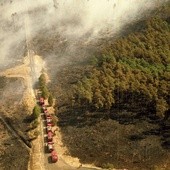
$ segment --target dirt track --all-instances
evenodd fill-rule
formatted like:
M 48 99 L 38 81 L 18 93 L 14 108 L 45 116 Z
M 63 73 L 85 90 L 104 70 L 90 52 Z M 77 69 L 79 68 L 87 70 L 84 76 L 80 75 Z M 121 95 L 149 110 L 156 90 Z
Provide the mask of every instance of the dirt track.
M 61 145 L 60 147 L 59 156 L 60 157 L 58 163 L 56 164 L 51 164 L 49 160 L 49 156 L 45 155 L 44 154 L 44 141 L 43 143 L 44 137 L 43 131 L 44 125 L 43 121 L 42 119 L 42 124 L 40 124 L 40 135 L 37 140 L 36 139 L 33 143 L 33 149 L 34 147 L 32 154 L 33 158 L 36 154 L 36 161 L 33 161 L 32 164 L 34 165 L 30 165 L 30 168 L 34 169 L 33 170 L 37 169 L 37 170 L 41 169 L 50 170 L 56 169 L 54 170 L 68 170 L 77 169 L 77 167 L 75 168 L 71 166 L 67 163 L 64 160 L 64 156 L 61 156 L 60 152 L 62 149 Z M 35 56 L 33 51 L 31 48 L 31 33 L 30 29 L 31 25 L 30 24 L 30 20 L 28 12 L 28 9 L 26 8 L 25 23 L 26 42 L 27 46 L 27 54 L 29 61 L 29 66 L 31 70 L 30 74 L 32 82 L 32 84 L 39 79 L 38 78 L 38 73 L 39 75 L 41 70 L 38 70 L 39 71 L 37 74 L 37 69 L 39 66 L 37 65 L 41 63 L 38 63 L 36 66 L 35 60 Z M 69 161 L 71 161 L 75 158 L 71 158 L 71 156 Z M 90 170 L 90 168 L 86 168 L 84 169 Z M 26 4 L 29 2 L 26 0 Z M 31 88 L 31 86 L 27 86 L 30 88 Z M 61 138 L 60 139 L 59 138 L 61 144 Z M 43 64 L 42 67 L 40 66 L 42 68 L 43 68 Z M 59 135 L 61 136 L 62 135 L 58 134 Z M 42 61 L 41 64 L 43 63 Z M 83 168 L 78 168 L 81 169 Z

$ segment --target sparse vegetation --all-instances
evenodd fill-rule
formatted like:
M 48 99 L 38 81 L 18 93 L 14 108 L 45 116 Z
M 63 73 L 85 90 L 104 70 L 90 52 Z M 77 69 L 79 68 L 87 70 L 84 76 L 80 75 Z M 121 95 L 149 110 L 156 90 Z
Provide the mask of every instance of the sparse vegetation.
M 18 135 L 20 135 L 21 139 L 14 137 L 13 133 L 10 132 L 7 127 L 1 119 L 0 120 L 0 135 L 1 139 L 0 152 L 0 169 L 11 169 L 15 170 L 20 169 L 27 169 L 28 165 L 29 157 L 30 154 L 28 149 L 23 144 L 23 139 L 27 142 L 28 137 L 26 133 L 25 132 L 27 129 L 29 125 L 25 120 L 28 115 L 28 113 L 26 109 L 21 102 L 20 102 L 23 96 L 22 83 L 23 83 L 21 78 L 16 78 L 0 77 L 0 103 L 1 107 L 0 109 L 1 117 L 3 117 L 5 121 L 7 121 L 8 125 L 15 130 Z M 24 154 L 24 157 L 19 157 Z M 18 87 L 19 91 L 15 88 Z
M 36 119 L 32 121 L 30 127 L 31 125 L 31 129 L 34 129 L 38 127 L 39 123 L 37 119 Z
M 52 124 L 53 126 L 57 125 L 57 120 L 55 115 L 52 115 Z
M 29 141 L 31 141 L 37 139 L 37 137 L 38 137 L 40 133 L 37 129 L 34 129 L 28 132 Z
M 0 89 L 3 89 L 5 87 L 7 79 L 3 76 L 4 77 L 0 76 Z
M 103 164 L 102 168 L 108 169 L 111 170 L 114 168 L 114 165 L 109 163 L 105 163 L 107 164 Z

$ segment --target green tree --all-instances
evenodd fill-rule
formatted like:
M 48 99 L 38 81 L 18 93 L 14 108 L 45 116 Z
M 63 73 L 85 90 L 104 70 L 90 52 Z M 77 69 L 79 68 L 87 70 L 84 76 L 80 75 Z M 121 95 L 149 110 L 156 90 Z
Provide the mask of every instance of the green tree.
M 39 116 L 41 112 L 41 108 L 37 105 L 36 105 L 33 110 L 32 116 L 33 120 L 37 119 Z
M 152 107 L 156 109 L 158 115 L 163 116 L 169 107 L 169 102 L 168 102 L 170 91 L 169 79 L 170 75 L 170 51 L 169 45 L 170 29 L 170 24 L 164 18 L 154 17 L 146 21 L 145 26 L 141 32 L 132 33 L 127 36 L 110 43 L 110 41 L 103 44 L 99 51 L 99 55 L 93 58 L 93 67 L 83 75 L 81 81 L 80 79 L 76 85 L 74 99 L 74 103 L 82 104 L 95 107 L 97 109 L 111 109 L 115 105 L 119 103 L 124 104 L 128 101 L 126 95 L 130 92 L 129 94 L 133 96 L 137 99 L 136 103 L 139 101 L 142 107 L 146 103 L 152 103 Z M 86 75 L 91 75 L 87 77 Z
M 45 99 L 47 99 L 49 95 L 49 92 L 47 87 L 45 86 L 43 86 L 42 89 L 42 97 Z
M 42 73 L 39 78 L 39 84 L 41 88 L 45 86 L 47 82 L 46 81 L 46 77 L 44 73 Z
M 51 93 L 50 93 L 48 98 L 48 102 L 49 106 L 52 106 L 53 104 L 53 97 Z

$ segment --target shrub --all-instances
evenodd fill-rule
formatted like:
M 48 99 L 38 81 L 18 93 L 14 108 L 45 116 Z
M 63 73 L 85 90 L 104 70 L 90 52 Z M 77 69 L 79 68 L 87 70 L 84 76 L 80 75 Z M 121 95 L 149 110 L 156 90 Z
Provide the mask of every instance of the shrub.
M 49 95 L 49 92 L 47 87 L 45 85 L 42 89 L 42 97 L 45 99 L 47 99 Z
M 42 73 L 39 78 L 39 83 L 40 87 L 42 87 L 46 85 L 46 77 L 44 73 Z
M 32 116 L 33 120 L 37 119 L 39 116 L 41 112 L 41 108 L 37 105 L 36 105 L 33 110 Z
M 49 106 L 52 106 L 53 104 L 53 97 L 51 93 L 50 92 L 48 99 Z
M 31 124 L 31 128 L 33 129 L 37 128 L 37 127 L 39 123 L 37 119 L 35 119 Z
M 109 163 L 105 163 L 107 164 L 103 164 L 102 167 L 103 168 L 109 169 L 113 169 L 114 167 L 114 165 Z
M 53 114 L 52 116 L 52 124 L 55 126 L 57 123 L 57 119 Z

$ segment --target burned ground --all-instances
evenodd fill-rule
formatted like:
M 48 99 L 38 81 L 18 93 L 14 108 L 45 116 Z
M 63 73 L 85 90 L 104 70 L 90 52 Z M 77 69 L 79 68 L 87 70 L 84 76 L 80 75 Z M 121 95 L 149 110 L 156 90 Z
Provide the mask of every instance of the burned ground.
M 153 169 L 165 167 L 166 170 L 170 167 L 170 163 L 168 159 L 169 155 L 169 148 L 168 139 L 165 135 L 169 136 L 168 129 L 168 119 L 165 123 L 165 121 L 155 116 L 151 113 L 149 114 L 145 109 L 141 110 L 137 108 L 119 107 L 108 112 L 106 111 L 99 111 L 91 110 L 87 107 L 72 107 L 69 96 L 71 92 L 69 89 L 73 84 L 74 80 L 76 81 L 79 72 L 81 72 L 82 67 L 74 69 L 70 67 L 71 68 L 61 70 L 58 74 L 57 85 L 51 87 L 57 89 L 56 94 L 57 98 L 56 109 L 56 115 L 59 120 L 58 124 L 62 133 L 63 142 L 72 156 L 79 158 L 82 163 L 94 163 L 96 166 L 135 169 Z
M 4 125 L 2 121 L 1 122 L 0 132 L 1 140 L 1 145 L 0 150 L 1 154 L 0 159 L 0 168 L 5 170 L 10 169 L 16 170 L 21 169 L 27 169 L 29 156 L 29 151 L 22 142 L 7 130 L 5 125 Z
M 63 140 L 68 147 L 71 154 L 76 157 L 78 156 L 83 163 L 93 163 L 98 166 L 104 167 L 108 164 L 112 164 L 114 167 L 119 168 L 138 169 L 142 169 L 144 170 L 149 169 L 153 169 L 157 167 L 163 167 L 165 164 L 167 167 L 168 155 L 168 151 L 164 150 L 161 146 L 160 140 L 160 136 L 154 135 L 149 135 L 145 136 L 141 134 L 145 131 L 150 131 L 154 126 L 146 122 L 140 122 L 139 124 L 127 125 L 122 125 L 115 121 L 110 119 L 108 120 L 101 120 L 97 123 L 93 123 L 91 126 L 87 125 L 82 127 L 76 127 L 71 125 L 66 127 L 62 127 L 63 136 Z M 92 122 L 91 119 L 87 121 Z M 142 127 L 145 125 L 145 128 Z
M 0 131 L 1 142 L 0 149 L 0 169 L 12 169 L 16 170 L 21 169 L 27 169 L 29 157 L 29 150 L 28 148 L 23 141 L 22 137 L 26 139 L 27 137 L 25 131 L 28 127 L 28 123 L 23 123 L 27 113 L 25 109 L 23 107 L 21 103 L 22 96 L 22 92 L 20 91 L 24 90 L 22 87 L 22 80 L 17 78 L 12 78 L 0 77 L 0 95 L 1 99 L 0 102 L 1 106 L 0 113 L 0 122 L 1 120 Z M 19 89 L 17 88 L 14 91 L 14 86 L 16 87 L 21 87 Z M 5 120 L 6 124 L 4 122 Z
M 132 110 L 124 109 L 113 109 L 109 112 L 101 111 L 93 111 L 88 108 L 80 107 L 72 107 L 70 102 L 71 100 L 72 89 L 70 87 L 76 82 L 82 78 L 82 74 L 89 69 L 84 60 L 88 56 L 92 54 L 96 54 L 96 51 L 101 50 L 105 47 L 105 43 L 112 43 L 115 39 L 112 37 L 92 42 L 85 43 L 84 39 L 71 41 L 59 36 L 58 33 L 54 28 L 54 32 L 47 33 L 49 30 L 42 30 L 36 34 L 31 43 L 34 48 L 35 53 L 43 55 L 47 62 L 48 69 L 48 73 L 50 73 L 51 85 L 51 89 L 57 99 L 56 106 L 56 114 L 59 119 L 58 124 L 61 130 L 63 138 L 63 142 L 68 149 L 71 155 L 79 158 L 82 163 L 93 163 L 98 166 L 105 167 L 111 167 L 135 169 L 159 169 L 163 167 L 168 170 L 170 166 L 169 158 L 169 118 L 165 121 L 158 119 L 150 113 L 148 117 L 138 115 L 137 111 L 132 112 Z M 19 104 L 22 97 L 23 88 L 21 81 L 16 78 L 9 79 L 1 78 L 0 81 L 0 93 L 2 110 L 0 110 L 2 115 L 8 118 L 8 120 L 16 130 L 21 132 L 24 136 L 24 132 L 27 128 L 25 109 Z M 0 125 L 2 138 L 0 147 L 1 155 L 0 163 L 1 169 L 26 169 L 28 161 L 28 152 L 12 134 L 6 131 L 6 127 L 2 123 L 1 127 Z M 25 45 L 22 50 L 15 48 L 18 51 L 22 51 L 21 55 L 14 52 L 18 56 L 22 56 L 25 51 Z M 130 26 L 126 34 L 137 29 Z M 139 24 L 143 26 L 143 21 Z M 71 64 L 73 64 L 69 67 L 65 66 Z M 9 164 L 10 160 L 14 162 Z M 136 31 L 140 31 L 141 27 Z M 25 157 L 21 157 L 24 153 Z M 14 47 L 10 50 L 13 51 Z

